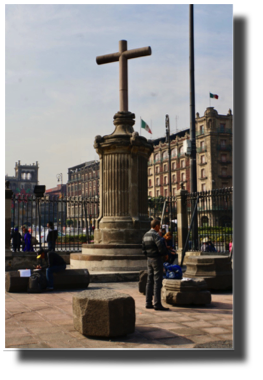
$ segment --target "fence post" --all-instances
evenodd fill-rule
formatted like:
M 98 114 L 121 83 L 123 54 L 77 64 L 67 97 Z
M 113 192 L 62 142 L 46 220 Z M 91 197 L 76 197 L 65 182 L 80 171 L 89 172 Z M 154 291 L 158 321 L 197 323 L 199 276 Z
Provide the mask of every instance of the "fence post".
M 5 181 L 5 248 L 6 250 L 10 250 L 10 246 L 11 230 L 11 209 L 12 195 L 13 193 L 11 189 L 9 189 L 9 181 Z
M 178 263 L 180 263 L 181 262 L 182 254 L 187 236 L 188 230 L 187 209 L 187 196 L 188 192 L 186 190 L 180 189 L 175 193 L 177 208 L 177 225 L 178 243 L 178 247 L 177 251 L 178 255 Z

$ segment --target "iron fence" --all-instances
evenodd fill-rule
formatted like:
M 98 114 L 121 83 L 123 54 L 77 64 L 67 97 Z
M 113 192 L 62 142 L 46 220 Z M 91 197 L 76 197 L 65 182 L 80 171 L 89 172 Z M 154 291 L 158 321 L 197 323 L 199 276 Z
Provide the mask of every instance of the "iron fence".
M 65 251 L 81 251 L 81 245 L 84 243 L 89 243 L 93 241 L 95 221 L 99 214 L 99 204 L 98 197 L 78 197 L 56 196 L 45 196 L 39 199 L 34 195 L 25 195 L 17 194 L 12 196 L 11 213 L 11 234 L 16 227 L 22 236 L 22 226 L 27 228 L 31 236 L 32 245 L 31 249 L 35 251 L 41 247 L 47 249 L 47 238 L 48 230 L 47 223 L 52 222 L 58 233 L 56 244 L 56 250 Z M 26 249 L 23 245 L 23 235 L 20 250 Z
M 52 221 L 55 228 L 58 232 L 58 237 L 56 243 L 56 250 L 63 251 L 81 251 L 81 247 L 83 243 L 92 243 L 94 236 L 95 219 L 97 219 L 99 214 L 99 197 L 89 197 L 45 196 L 39 199 L 34 195 L 25 195 L 17 194 L 12 196 L 11 223 L 12 231 L 16 226 L 22 235 L 22 226 L 26 226 L 31 234 L 33 250 L 39 249 L 40 247 L 47 248 L 47 243 L 46 241 L 48 232 L 47 223 Z M 224 252 L 229 251 L 229 243 L 232 243 L 233 228 L 232 227 L 232 198 L 233 188 L 225 188 L 211 191 L 189 194 L 187 194 L 187 208 L 188 228 L 189 230 L 193 209 L 198 198 L 197 210 L 198 230 L 198 249 L 201 249 L 202 242 L 206 238 L 210 240 L 218 252 Z M 176 249 L 178 245 L 177 224 L 177 206 L 176 197 L 161 197 L 148 198 L 148 214 L 150 219 L 157 218 L 161 219 L 162 227 L 167 231 L 172 229 L 174 245 Z M 188 249 L 191 249 L 191 244 L 192 234 L 190 230 Z M 20 249 L 23 249 L 22 243 Z
M 189 228 L 193 210 L 197 201 L 197 212 L 198 234 L 198 248 L 200 250 L 205 241 L 210 241 L 218 253 L 219 252 L 229 252 L 232 244 L 233 235 L 232 210 L 232 202 L 233 188 L 224 188 L 215 190 L 196 193 L 191 193 L 187 195 L 187 204 L 188 228 Z M 191 251 L 191 245 L 192 233 L 190 230 L 190 234 L 188 247 Z

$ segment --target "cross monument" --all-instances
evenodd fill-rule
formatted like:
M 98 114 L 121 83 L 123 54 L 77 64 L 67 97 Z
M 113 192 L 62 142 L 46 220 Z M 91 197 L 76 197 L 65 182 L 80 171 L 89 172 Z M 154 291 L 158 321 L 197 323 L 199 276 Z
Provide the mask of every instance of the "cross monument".
M 98 65 L 103 64 L 119 61 L 119 80 L 120 102 L 120 111 L 124 112 L 128 112 L 128 59 L 131 59 L 151 55 L 151 47 L 146 47 L 129 50 L 127 50 L 127 40 L 119 40 L 119 52 L 100 56 L 96 57 L 96 61 Z

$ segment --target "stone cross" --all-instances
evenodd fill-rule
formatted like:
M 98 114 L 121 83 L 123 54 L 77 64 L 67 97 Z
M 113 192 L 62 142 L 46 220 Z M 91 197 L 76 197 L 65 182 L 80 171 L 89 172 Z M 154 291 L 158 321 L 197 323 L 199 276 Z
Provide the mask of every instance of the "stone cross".
M 130 50 L 127 50 L 127 41 L 122 39 L 119 43 L 119 52 L 105 55 L 96 57 L 96 61 L 98 65 L 103 64 L 119 61 L 119 80 L 120 102 L 120 111 L 128 112 L 128 64 L 127 60 L 129 59 L 141 57 L 151 55 L 151 47 L 147 47 Z

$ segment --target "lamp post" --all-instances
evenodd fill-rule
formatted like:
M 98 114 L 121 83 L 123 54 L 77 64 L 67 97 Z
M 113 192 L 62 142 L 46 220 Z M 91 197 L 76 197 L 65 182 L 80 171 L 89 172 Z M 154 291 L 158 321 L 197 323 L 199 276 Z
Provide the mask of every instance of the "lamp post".
M 195 126 L 195 87 L 194 64 L 194 13 L 193 4 L 189 4 L 189 55 L 190 77 L 190 133 L 191 145 L 190 168 L 190 189 L 191 193 L 197 192 L 197 186 L 196 163 L 196 149 Z M 197 212 L 195 212 L 193 223 L 192 236 L 193 246 L 193 250 L 198 250 L 198 231 L 197 216 Z M 194 205 L 192 205 L 192 215 L 194 211 Z
M 170 128 L 169 115 L 166 115 L 165 123 L 166 127 L 166 143 L 168 143 L 168 155 L 169 159 L 168 166 L 168 172 L 169 190 L 169 217 L 170 227 L 170 231 L 172 234 L 172 200 L 171 177 L 171 157 L 170 138 Z
M 41 248 L 41 223 L 40 206 L 40 197 L 41 199 L 44 195 L 45 191 L 45 186 L 43 185 L 35 185 L 34 190 L 34 195 L 35 193 L 38 208 L 39 230 L 39 236 L 40 250 Z

